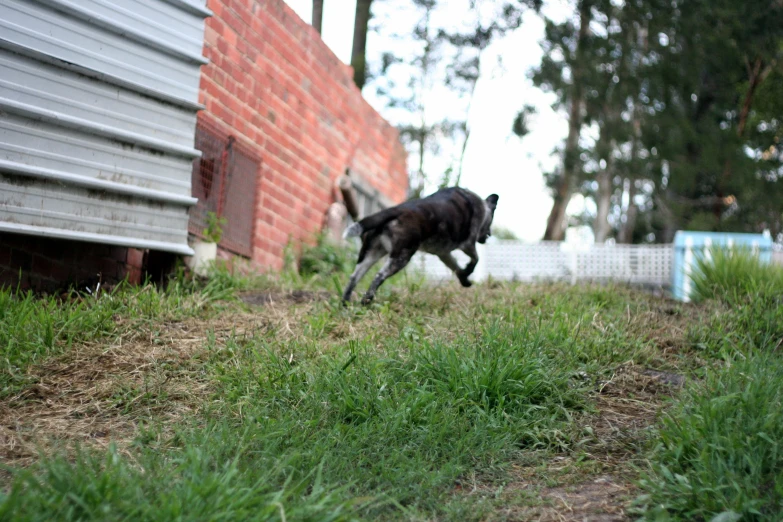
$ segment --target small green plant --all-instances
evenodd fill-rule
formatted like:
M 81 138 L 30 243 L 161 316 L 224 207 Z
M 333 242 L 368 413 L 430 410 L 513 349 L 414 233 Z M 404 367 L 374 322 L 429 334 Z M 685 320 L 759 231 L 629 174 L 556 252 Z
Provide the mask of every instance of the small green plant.
M 224 232 L 223 229 L 228 222 L 226 218 L 218 215 L 214 212 L 208 212 L 206 219 L 207 225 L 202 234 L 207 241 L 214 243 L 219 243 L 221 240 Z
M 304 247 L 299 259 L 299 274 L 305 278 L 317 275 L 348 274 L 351 271 L 354 250 L 331 241 L 325 235 L 319 235 L 316 245 L 311 247 L 309 246 Z

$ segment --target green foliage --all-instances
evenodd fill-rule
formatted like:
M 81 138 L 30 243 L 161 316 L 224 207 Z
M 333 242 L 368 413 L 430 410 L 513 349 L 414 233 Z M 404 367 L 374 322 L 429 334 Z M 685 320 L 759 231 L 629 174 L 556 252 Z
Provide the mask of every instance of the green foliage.
M 746 296 L 756 298 L 766 295 L 783 295 L 783 267 L 762 262 L 757 255 L 745 249 L 735 249 L 711 248 L 709 256 L 699 256 L 696 268 L 691 277 L 693 284 L 692 299 L 698 302 L 707 299 L 718 299 L 733 305 L 741 304 Z
M 783 513 L 783 453 L 780 442 L 783 438 L 783 363 L 779 351 L 783 338 L 783 307 L 780 298 L 783 287 L 783 276 L 780 268 L 764 264 L 749 252 L 713 249 L 709 257 L 700 258 L 694 277 L 695 295 L 698 299 L 714 299 L 724 304 L 729 311 L 715 316 L 712 322 L 700 330 L 697 347 L 723 360 L 707 371 L 703 381 L 693 383 L 663 420 L 656 438 L 659 442 L 651 456 L 651 465 L 640 484 L 646 493 L 639 501 L 646 520 L 729 520 L 778 521 Z
M 455 481 L 472 473 L 501 473 L 505 465 L 519 458 L 542 464 L 556 454 L 579 452 L 592 437 L 579 421 L 592 410 L 593 381 L 583 375 L 610 377 L 613 367 L 629 359 L 646 362 L 649 346 L 624 330 L 628 303 L 621 289 L 593 288 L 563 292 L 552 287 L 535 294 L 536 305 L 520 295 L 524 287 L 498 290 L 483 289 L 466 320 L 460 307 L 451 306 L 454 294 L 420 288 L 401 304 L 397 295 L 369 309 L 344 310 L 328 301 L 315 305 L 289 325 L 304 332 L 293 339 L 280 334 L 288 327 L 218 339 L 213 334 L 189 362 L 188 375 L 198 375 L 208 386 L 209 394 L 174 424 L 146 426 L 132 446 L 121 452 L 86 451 L 74 458 L 47 456 L 29 470 L 14 470 L 10 486 L 0 497 L 0 517 L 12 520 L 58 520 L 283 519 L 291 520 L 394 519 L 434 519 L 459 511 L 458 518 L 473 517 L 480 506 L 452 496 Z M 343 341 L 336 333 L 348 326 L 367 332 Z
M 526 104 L 517 114 L 514 119 L 512 125 L 512 131 L 518 138 L 523 138 L 530 133 L 530 126 L 529 121 L 530 117 L 536 114 L 536 109 L 533 105 Z
M 556 107 L 569 112 L 573 131 L 565 145 L 562 164 L 547 176 L 548 186 L 559 189 L 565 186 L 611 207 L 609 223 L 618 229 L 618 238 L 670 242 L 676 229 L 752 232 L 767 227 L 775 238 L 783 231 L 783 183 L 783 159 L 779 145 L 783 107 L 780 86 L 783 75 L 783 4 L 759 0 L 693 0 L 685 3 L 647 0 L 624 2 L 582 0 L 572 3 L 574 12 L 562 22 L 547 21 L 541 62 L 531 75 L 535 85 L 556 95 Z M 580 135 L 583 128 L 593 125 L 599 129 L 594 139 Z M 602 191 L 596 190 L 600 179 L 618 180 Z M 521 135 L 535 130 L 519 124 Z M 579 31 L 589 19 L 591 32 Z M 526 122 L 519 116 L 514 124 Z
M 783 512 L 783 393 L 783 360 L 776 354 L 739 360 L 727 368 L 720 368 L 709 372 L 704 383 L 692 386 L 674 409 L 666 415 L 657 438 L 659 442 L 652 455 L 652 470 L 642 479 L 641 486 L 647 493 L 640 501 L 647 509 L 645 516 L 646 520 L 722 520 L 779 521 Z
M 29 365 L 42 358 L 58 353 L 75 343 L 106 336 L 114 330 L 114 315 L 122 306 L 121 301 L 110 294 L 104 294 L 97 298 L 70 299 L 60 303 L 55 297 L 37 299 L 32 293 L 17 292 L 3 287 L 0 291 L 0 397 L 8 395 L 26 381 L 24 371 Z
M 207 241 L 214 243 L 220 243 L 223 235 L 223 227 L 228 223 L 227 218 L 218 216 L 215 212 L 208 212 L 206 219 L 207 223 L 207 227 L 203 230 L 202 234 Z
M 746 352 L 750 349 L 776 348 L 783 337 L 783 268 L 767 263 L 762 262 L 748 250 L 739 249 L 729 250 L 716 248 L 711 250 L 710 256 L 703 256 L 698 259 L 696 269 L 692 275 L 693 287 L 692 298 L 697 301 L 712 299 L 720 301 L 731 307 L 734 311 L 727 320 L 716 326 L 717 337 L 713 342 L 719 346 L 718 353 L 726 353 L 727 343 L 734 347 L 729 351 Z
M 354 249 L 331 241 L 324 235 L 319 235 L 315 246 L 304 246 L 299 257 L 299 273 L 302 277 L 307 278 L 317 275 L 324 276 L 329 276 L 333 274 L 345 274 L 350 273 L 353 267 L 352 265 L 355 261 L 354 257 Z
M 507 228 L 499 226 L 493 225 L 492 228 L 492 236 L 500 240 L 519 240 L 518 236 L 511 230 Z
M 16 376 L 79 343 L 103 343 L 142 329 L 156 343 L 178 342 L 162 334 L 172 321 L 194 316 L 207 331 L 199 344 L 189 329 L 181 357 L 164 356 L 172 393 L 160 392 L 172 408 L 159 417 L 148 413 L 134 440 L 118 450 L 56 448 L 29 468 L 11 468 L 0 498 L 0 519 L 7 520 L 433 520 L 484 520 L 493 505 L 508 507 L 491 493 L 523 470 L 541 474 L 539 484 L 566 485 L 560 470 L 566 468 L 579 483 L 593 484 L 598 475 L 582 476 L 586 468 L 606 472 L 590 455 L 623 444 L 614 457 L 633 458 L 648 434 L 641 431 L 614 436 L 592 430 L 607 400 L 624 409 L 638 404 L 649 413 L 647 390 L 624 388 L 619 367 L 652 368 L 677 364 L 696 369 L 687 388 L 650 438 L 656 444 L 642 482 L 641 514 L 651 520 L 707 520 L 719 513 L 751 520 L 776 520 L 782 504 L 783 363 L 775 349 L 783 334 L 775 325 L 775 300 L 743 300 L 680 306 L 617 286 L 564 287 L 487 283 L 467 291 L 450 286 L 398 288 L 372 307 L 340 307 L 336 298 L 299 305 L 266 305 L 238 319 L 234 295 L 259 283 L 217 268 L 208 281 L 176 277 L 164 291 L 150 287 L 126 289 L 79 300 L 54 301 L 16 293 L 0 294 L 0 341 L 19 340 L 13 352 L 3 352 Z M 728 329 L 699 330 L 693 343 L 712 341 L 698 336 L 728 334 L 736 349 L 722 360 L 710 359 L 709 369 L 675 338 L 656 339 L 655 332 L 680 330 L 683 318 L 699 326 L 703 311 Z M 141 417 L 129 417 L 128 397 L 141 395 L 124 383 L 111 391 L 111 414 L 137 427 Z M 517 500 L 527 506 L 543 501 L 535 484 Z M 455 484 L 478 482 L 485 495 L 455 491 Z M 662 339 L 682 348 L 677 355 L 660 356 Z M 23 379 L 4 383 L 6 396 L 29 383 Z M 33 326 L 51 316 L 50 327 Z M 631 472 L 627 463 L 611 473 Z
M 437 511 L 448 498 L 449 486 L 468 468 L 504 461 L 521 450 L 564 448 L 576 443 L 568 424 L 571 413 L 585 408 L 584 393 L 572 370 L 540 352 L 542 340 L 531 332 L 494 326 L 487 329 L 479 339 L 452 344 L 432 344 L 410 358 L 401 352 L 416 346 L 410 342 L 383 356 L 371 352 L 368 343 L 352 343 L 343 351 L 293 364 L 273 351 L 266 339 L 232 340 L 212 353 L 205 369 L 216 378 L 215 405 L 207 414 L 207 419 L 177 432 L 176 443 L 142 445 L 132 462 L 114 453 L 102 458 L 90 455 L 72 464 L 62 459 L 49 460 L 34 470 L 20 471 L 1 509 L 18 511 L 18 520 L 42 518 L 94 520 L 129 517 L 141 520 L 165 520 L 179 516 L 227 517 L 239 521 L 257 509 L 261 518 L 280 515 L 273 507 L 281 502 L 288 519 L 298 519 L 296 513 L 312 512 L 315 519 L 350 511 L 349 506 L 363 507 L 365 516 L 372 519 L 395 505 L 424 513 Z
M 107 520 L 165 521 L 176 520 L 340 521 L 352 520 L 357 509 L 367 503 L 366 499 L 345 500 L 340 488 L 327 489 L 322 484 L 318 469 L 296 481 L 286 476 L 287 461 L 282 460 L 267 468 L 251 468 L 245 463 L 251 455 L 246 449 L 253 437 L 248 431 L 244 434 L 217 425 L 182 436 L 183 448 L 171 450 L 166 461 L 161 460 L 158 452 L 147 449 L 140 451 L 133 462 L 122 456 L 112 447 L 103 457 L 89 453 L 80 453 L 74 462 L 61 458 L 44 461 L 30 469 L 17 472 L 7 496 L 0 492 L 0 519 L 17 521 L 54 520 L 66 521 Z

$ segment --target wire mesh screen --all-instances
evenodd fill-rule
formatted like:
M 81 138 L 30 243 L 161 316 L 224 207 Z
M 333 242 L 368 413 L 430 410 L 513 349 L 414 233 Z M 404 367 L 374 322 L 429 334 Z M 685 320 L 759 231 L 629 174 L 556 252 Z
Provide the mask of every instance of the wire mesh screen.
M 189 232 L 201 238 L 207 225 L 207 216 L 211 212 L 226 219 L 226 223 L 222 226 L 223 234 L 220 244 L 222 248 L 239 255 L 250 257 L 252 253 L 257 182 L 260 160 L 249 150 L 242 146 L 231 136 L 227 135 L 206 122 L 199 120 L 196 130 L 195 147 L 202 152 L 202 157 L 194 161 L 192 179 L 192 194 L 200 201 L 190 209 Z

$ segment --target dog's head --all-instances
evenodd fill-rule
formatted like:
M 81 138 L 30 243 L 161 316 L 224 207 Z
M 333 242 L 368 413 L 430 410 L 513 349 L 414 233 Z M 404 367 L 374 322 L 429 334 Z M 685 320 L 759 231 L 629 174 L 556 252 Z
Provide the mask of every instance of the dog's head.
M 479 231 L 478 242 L 483 245 L 491 235 L 491 227 L 495 211 L 499 197 L 497 194 L 492 194 L 486 198 L 485 203 L 486 212 L 484 217 L 484 221 Z

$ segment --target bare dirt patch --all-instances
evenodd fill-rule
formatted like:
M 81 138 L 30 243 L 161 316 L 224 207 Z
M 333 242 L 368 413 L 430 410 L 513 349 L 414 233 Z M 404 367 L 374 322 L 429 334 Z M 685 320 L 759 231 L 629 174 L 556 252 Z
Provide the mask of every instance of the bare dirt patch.
M 508 509 L 504 515 L 504 520 L 515 521 L 565 522 L 619 522 L 628 520 L 625 506 L 634 490 L 627 484 L 609 475 L 603 475 L 586 482 L 558 487 L 544 488 L 537 492 L 541 505 L 535 507 L 515 508 Z
M 269 291 L 249 293 L 240 296 L 241 300 L 247 304 L 257 306 L 262 306 L 272 304 L 276 304 L 293 303 L 298 304 L 311 302 L 328 300 L 332 295 L 327 292 L 319 292 L 299 290 L 289 292 Z
M 628 364 L 618 368 L 610 379 L 600 385 L 595 403 L 600 413 L 590 423 L 596 439 L 590 446 L 589 453 L 596 459 L 609 463 L 617 463 L 630 459 L 640 450 L 639 446 L 645 439 L 647 430 L 653 425 L 667 398 L 684 383 L 684 376 L 675 373 L 656 371 Z

